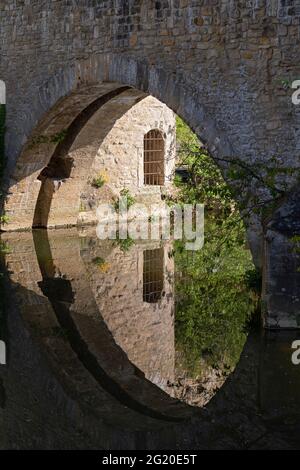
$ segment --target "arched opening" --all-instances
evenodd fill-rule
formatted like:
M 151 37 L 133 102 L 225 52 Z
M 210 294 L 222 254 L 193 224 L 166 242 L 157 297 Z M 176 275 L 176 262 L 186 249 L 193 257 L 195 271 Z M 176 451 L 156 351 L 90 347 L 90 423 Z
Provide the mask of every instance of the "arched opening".
M 163 136 L 160 130 L 155 129 L 150 131 L 145 135 L 144 140 L 144 185 L 156 185 L 163 186 L 165 179 L 165 172 L 164 168 L 165 160 L 165 145 Z
M 6 209 L 11 217 L 7 226 L 8 230 L 41 227 L 75 226 L 79 223 L 95 223 L 95 208 L 99 201 L 113 202 L 123 188 L 127 186 L 124 169 L 128 162 L 138 158 L 140 165 L 129 169 L 136 181 L 133 195 L 136 200 L 139 196 L 141 203 L 154 201 L 150 192 L 153 188 L 156 203 L 163 198 L 161 186 L 167 187 L 173 172 L 172 165 L 174 144 L 168 126 L 160 125 L 159 118 L 148 122 L 146 128 L 141 126 L 141 138 L 136 139 L 136 135 L 129 135 L 127 131 L 123 132 L 127 139 L 126 143 L 133 142 L 132 149 L 123 156 L 115 169 L 119 180 L 123 179 L 116 191 L 111 190 L 111 185 L 105 184 L 101 187 L 105 176 L 100 171 L 106 164 L 106 159 L 114 160 L 115 154 L 111 148 L 119 146 L 118 139 L 121 122 L 136 106 L 152 96 L 133 87 L 111 82 L 82 86 L 55 105 L 36 129 L 21 155 L 14 174 L 6 205 Z M 194 127 L 201 133 L 199 121 L 203 116 L 185 95 L 181 105 L 172 102 L 172 97 L 167 94 L 165 100 L 174 108 L 179 108 L 179 113 L 188 117 L 187 122 L 195 119 Z M 222 141 L 221 137 L 212 147 L 217 153 Z M 116 132 L 113 141 L 108 142 L 113 132 Z M 228 152 L 228 147 L 224 144 L 223 151 Z M 100 152 L 106 146 L 106 155 Z M 213 136 L 206 135 L 214 142 Z M 98 158 L 97 165 L 93 165 Z
M 175 80 L 167 71 L 124 56 L 106 55 L 99 55 L 90 60 L 78 62 L 78 67 L 58 70 L 45 81 L 35 85 L 41 92 L 33 96 L 32 112 L 27 120 L 22 121 L 23 128 L 17 120 L 16 124 L 22 131 L 17 135 L 18 139 L 8 139 L 12 148 L 9 153 L 18 161 L 10 162 L 10 174 L 7 180 L 7 195 L 3 209 L 9 221 L 1 227 L 4 231 L 29 229 L 34 225 L 45 226 L 46 212 L 41 216 L 37 203 L 43 183 L 44 173 L 57 147 L 62 145 L 61 139 L 69 142 L 68 132 L 71 127 L 78 132 L 77 122 L 81 122 L 87 110 L 97 111 L 97 104 L 106 96 L 112 93 L 123 94 L 123 105 L 127 99 L 124 88 L 128 88 L 128 93 L 134 90 L 142 95 L 155 97 L 185 119 L 193 129 L 207 141 L 214 153 L 231 154 L 230 145 L 226 136 L 222 133 L 216 131 L 215 126 L 203 107 L 201 97 L 187 90 L 183 83 Z M 55 170 L 55 175 L 47 175 L 44 186 L 50 185 L 50 194 L 53 194 L 47 226 L 76 225 L 81 202 L 80 197 L 76 200 L 77 214 L 60 215 L 58 223 L 51 221 L 52 214 L 58 214 L 63 206 L 65 210 L 70 193 L 69 182 L 75 177 L 71 174 L 66 185 L 59 171 L 58 179 Z M 165 140 L 165 185 L 168 186 L 169 164 L 168 139 L 157 121 L 144 130 L 144 135 L 155 128 L 163 132 Z M 145 199 L 150 188 L 144 185 L 143 166 L 143 158 L 141 158 L 141 166 L 138 172 L 139 185 L 144 187 Z M 101 129 L 105 126 L 108 133 L 107 112 L 101 120 Z M 86 159 L 85 164 L 86 168 L 91 167 L 90 161 Z M 115 123 L 121 114 L 115 113 Z M 64 204 L 54 204 L 59 198 Z M 53 184 L 53 179 L 61 181 Z M 23 141 L 27 142 L 22 150 Z
M 97 223 L 96 208 L 99 203 L 113 203 L 124 190 L 129 192 L 137 203 L 148 204 L 162 204 L 161 186 L 165 186 L 164 191 L 170 185 L 174 170 L 176 146 L 175 117 L 173 112 L 164 104 L 152 96 L 130 87 L 107 83 L 84 90 L 82 97 L 78 92 L 59 103 L 36 129 L 20 156 L 20 162 L 16 167 L 7 199 L 5 210 L 11 217 L 5 229 L 9 230 L 35 228 L 51 228 L 89 223 Z M 144 184 L 144 155 L 146 160 L 147 184 Z

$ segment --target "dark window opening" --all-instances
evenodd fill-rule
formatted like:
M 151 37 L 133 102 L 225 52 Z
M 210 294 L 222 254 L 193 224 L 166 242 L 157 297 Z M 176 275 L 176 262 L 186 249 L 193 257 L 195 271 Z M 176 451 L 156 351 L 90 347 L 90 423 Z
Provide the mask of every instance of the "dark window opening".
M 146 134 L 144 138 L 144 185 L 164 185 L 165 176 L 164 173 L 165 145 L 162 133 L 158 130 L 152 130 Z

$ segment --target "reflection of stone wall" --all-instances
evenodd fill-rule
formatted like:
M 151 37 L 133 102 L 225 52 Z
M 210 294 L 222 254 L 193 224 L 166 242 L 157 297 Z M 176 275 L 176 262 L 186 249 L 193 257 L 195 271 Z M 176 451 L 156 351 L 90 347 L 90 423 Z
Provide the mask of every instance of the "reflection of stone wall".
M 125 351 L 131 361 L 144 372 L 147 378 L 164 389 L 168 381 L 174 380 L 175 357 L 174 332 L 174 311 L 173 282 L 174 266 L 173 259 L 168 256 L 171 247 L 168 243 L 164 247 L 164 286 L 162 298 L 158 303 L 149 303 L 143 302 L 143 253 L 145 249 L 149 250 L 159 248 L 159 242 L 150 242 L 146 244 L 136 244 L 127 253 L 123 253 L 119 248 L 115 248 L 107 257 L 102 252 L 103 263 L 98 266 L 94 263 L 89 264 L 90 282 L 101 314 L 119 346 Z
M 74 297 L 71 310 L 87 317 L 98 320 L 98 313 L 95 301 L 105 322 L 116 342 L 128 356 L 129 360 L 145 373 L 145 377 L 167 391 L 167 380 L 174 382 L 175 358 L 173 278 L 174 270 L 173 258 L 168 257 L 171 247 L 168 243 L 164 245 L 164 287 L 161 300 L 154 304 L 143 302 L 143 253 L 145 249 L 152 250 L 160 248 L 160 242 L 137 242 L 128 252 L 124 253 L 110 241 L 99 242 L 96 238 L 83 237 L 80 244 L 76 230 L 49 232 L 49 241 L 52 259 L 48 265 L 46 252 L 40 245 L 40 256 L 47 276 L 71 280 Z M 48 300 L 42 292 L 38 284 L 42 278 L 35 251 L 32 235 L 28 233 L 6 235 L 6 239 L 11 248 L 11 253 L 6 256 L 7 266 L 10 271 L 10 278 L 17 285 L 24 287 L 19 308 L 26 317 L 43 319 L 43 332 L 48 328 L 48 318 L 57 326 L 57 321 Z M 94 259 L 102 259 L 103 263 L 96 263 Z M 94 296 L 87 294 L 90 288 Z M 88 273 L 86 278 L 85 267 Z

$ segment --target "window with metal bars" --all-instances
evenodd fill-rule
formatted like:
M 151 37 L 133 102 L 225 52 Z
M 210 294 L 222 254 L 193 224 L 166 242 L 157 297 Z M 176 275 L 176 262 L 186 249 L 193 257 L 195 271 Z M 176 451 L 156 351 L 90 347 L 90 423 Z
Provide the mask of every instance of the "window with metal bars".
M 157 303 L 161 299 L 164 285 L 164 249 L 155 249 L 153 250 L 148 250 L 144 251 L 143 255 L 144 259 L 143 272 L 143 301 L 149 303 Z
M 164 185 L 165 177 L 164 170 L 165 150 L 165 146 L 164 139 L 162 133 L 158 130 L 150 130 L 144 137 L 144 185 Z

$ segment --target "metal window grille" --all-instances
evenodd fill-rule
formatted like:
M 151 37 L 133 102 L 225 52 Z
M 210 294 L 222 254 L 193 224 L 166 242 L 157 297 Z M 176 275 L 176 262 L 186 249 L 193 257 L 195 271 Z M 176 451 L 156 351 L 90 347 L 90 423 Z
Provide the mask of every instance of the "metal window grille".
M 165 177 L 164 172 L 164 163 L 165 145 L 164 140 L 162 134 L 159 130 L 152 130 L 146 134 L 144 138 L 144 185 L 164 185 L 164 181 Z
M 149 303 L 157 303 L 161 299 L 164 285 L 164 249 L 156 249 L 154 250 L 146 250 L 143 254 L 144 258 L 143 273 L 143 301 Z

